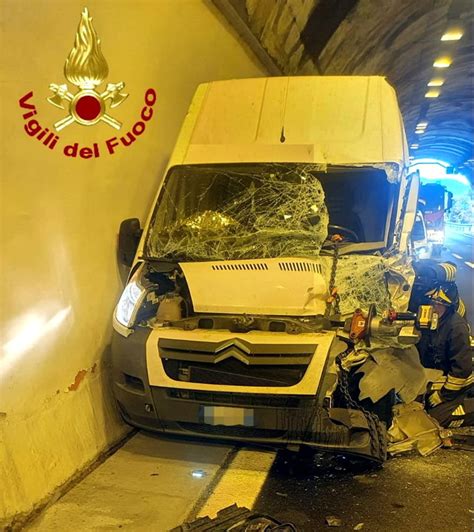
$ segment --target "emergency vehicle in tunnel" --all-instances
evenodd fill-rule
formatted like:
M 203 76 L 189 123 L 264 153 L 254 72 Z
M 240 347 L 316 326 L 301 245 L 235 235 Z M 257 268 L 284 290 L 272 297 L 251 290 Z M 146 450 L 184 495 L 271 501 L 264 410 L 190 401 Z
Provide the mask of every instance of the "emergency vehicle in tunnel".
M 419 182 L 417 174 L 408 175 L 408 157 L 404 129 L 394 90 L 383 77 L 324 77 L 253 78 L 200 84 L 193 99 L 153 207 L 142 232 L 137 219 L 124 220 L 119 233 L 119 253 L 123 264 L 131 266 L 128 282 L 114 312 L 114 337 L 112 347 L 114 393 L 124 419 L 134 426 L 170 433 L 292 446 L 305 445 L 324 450 L 346 452 L 381 460 L 385 457 L 384 426 L 372 411 L 352 402 L 346 390 L 357 380 L 347 360 L 361 352 L 354 347 L 359 341 L 367 350 L 371 339 L 380 347 L 406 346 L 403 323 L 386 321 L 385 310 L 407 311 L 414 274 L 410 264 L 410 233 L 415 219 Z
M 426 225 L 428 242 L 432 242 L 432 252 L 433 256 L 440 257 L 445 241 L 445 213 L 451 210 L 453 202 L 453 194 L 446 189 L 447 188 L 439 183 L 426 183 L 421 185 L 419 196 L 420 202 L 423 207 L 423 214 Z

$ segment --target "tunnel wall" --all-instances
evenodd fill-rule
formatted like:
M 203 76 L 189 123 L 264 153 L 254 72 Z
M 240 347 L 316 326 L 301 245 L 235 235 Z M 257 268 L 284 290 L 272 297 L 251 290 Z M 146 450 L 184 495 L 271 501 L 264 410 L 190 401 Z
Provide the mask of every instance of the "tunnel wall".
M 121 219 L 137 216 L 143 223 L 196 85 L 202 81 L 266 75 L 262 68 L 240 42 L 210 2 L 192 0 L 124 1 L 89 1 L 87 5 L 109 66 L 106 83 L 124 81 L 129 98 L 108 113 L 124 123 L 119 133 L 104 122 L 88 127 L 73 123 L 57 134 L 59 138 L 53 149 L 26 131 L 31 119 L 51 131 L 54 123 L 69 113 L 48 103 L 49 83 L 66 84 L 62 69 L 73 44 L 84 2 L 8 0 L 2 3 L 3 44 L 2 95 L 1 283 L 2 357 L 0 361 L 0 525 L 46 501 L 50 494 L 130 430 L 119 419 L 107 385 L 107 361 L 111 331 L 111 315 L 122 287 L 116 261 L 116 236 Z M 113 154 L 108 153 L 105 140 L 126 134 L 140 118 L 147 89 L 156 91 L 153 115 L 142 132 L 130 146 L 117 146 Z M 69 91 L 79 90 L 69 83 Z M 63 151 L 69 145 L 69 157 Z M 72 156 L 77 141 L 77 155 Z

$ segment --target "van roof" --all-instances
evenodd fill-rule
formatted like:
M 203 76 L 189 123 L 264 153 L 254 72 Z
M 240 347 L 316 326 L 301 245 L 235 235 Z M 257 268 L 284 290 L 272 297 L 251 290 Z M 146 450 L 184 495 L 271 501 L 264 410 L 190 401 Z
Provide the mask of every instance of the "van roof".
M 198 87 L 182 128 L 170 165 L 183 164 L 258 162 L 291 162 L 352 165 L 396 163 L 402 169 L 408 157 L 404 130 L 395 92 L 383 76 L 304 76 L 299 77 L 276 77 L 218 81 L 203 84 Z

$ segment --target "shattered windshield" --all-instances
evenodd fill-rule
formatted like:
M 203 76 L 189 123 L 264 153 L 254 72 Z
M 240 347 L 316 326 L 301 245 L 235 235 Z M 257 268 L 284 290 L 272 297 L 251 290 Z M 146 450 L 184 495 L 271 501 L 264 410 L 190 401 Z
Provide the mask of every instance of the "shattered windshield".
M 313 257 L 318 255 L 329 233 L 339 232 L 351 242 L 362 242 L 383 240 L 388 208 L 378 190 L 360 190 L 352 183 L 370 180 L 366 173 L 382 174 L 384 183 L 389 186 L 384 172 L 376 169 L 359 169 L 362 178 L 350 176 L 348 170 L 325 173 L 319 165 L 261 164 L 252 165 L 179 166 L 171 169 L 162 188 L 147 237 L 145 252 L 147 257 L 180 260 L 227 260 L 282 257 L 286 256 Z M 337 227 L 333 230 L 328 224 L 332 224 Z M 350 231 L 343 232 L 339 227 Z

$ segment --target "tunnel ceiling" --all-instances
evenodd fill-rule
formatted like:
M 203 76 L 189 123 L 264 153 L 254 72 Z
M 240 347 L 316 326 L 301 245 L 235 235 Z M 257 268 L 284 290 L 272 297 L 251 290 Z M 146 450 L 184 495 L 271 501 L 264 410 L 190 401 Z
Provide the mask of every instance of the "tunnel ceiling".
M 214 0 L 214 2 L 234 25 L 237 18 L 246 25 L 276 66 L 272 73 L 280 72 L 285 75 L 319 74 L 324 75 L 384 75 L 397 90 L 409 144 L 419 144 L 419 149 L 410 148 L 411 155 L 417 158 L 433 158 L 443 160 L 457 168 L 473 181 L 474 91 L 474 43 L 473 39 L 474 5 L 473 0 Z M 438 98 L 426 98 L 425 93 L 431 88 L 426 85 L 435 77 L 445 79 Z M 455 41 L 441 41 L 441 36 L 451 27 L 462 28 L 462 39 Z M 437 56 L 450 55 L 453 63 L 447 68 L 434 68 L 433 63 Z M 429 122 L 423 134 L 415 134 L 415 127 L 418 122 Z M 229 9 L 234 16 L 229 17 Z

